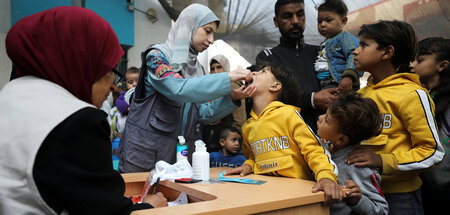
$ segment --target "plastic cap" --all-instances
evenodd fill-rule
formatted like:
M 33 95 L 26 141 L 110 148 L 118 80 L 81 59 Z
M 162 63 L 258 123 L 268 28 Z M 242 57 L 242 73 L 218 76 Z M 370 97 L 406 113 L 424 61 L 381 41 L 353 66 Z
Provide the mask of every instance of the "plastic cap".
M 206 151 L 206 144 L 201 140 L 197 140 L 196 142 L 195 140 L 195 144 L 196 148 L 195 151 Z
M 184 144 L 185 142 L 185 140 L 183 136 L 178 136 L 179 142 L 180 144 Z

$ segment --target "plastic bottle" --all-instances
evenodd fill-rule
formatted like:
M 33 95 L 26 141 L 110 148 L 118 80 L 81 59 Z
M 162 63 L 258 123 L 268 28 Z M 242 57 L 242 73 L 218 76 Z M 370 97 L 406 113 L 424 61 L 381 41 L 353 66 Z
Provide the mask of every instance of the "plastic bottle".
M 183 136 L 178 136 L 179 141 L 177 145 L 176 161 L 178 162 L 179 161 L 183 159 L 187 159 L 188 150 L 188 146 L 185 144 L 185 140 Z
M 199 179 L 204 181 L 208 181 L 209 180 L 210 170 L 210 165 L 209 154 L 206 150 L 206 145 L 203 141 L 199 140 L 198 139 L 195 143 L 196 148 L 195 149 L 195 153 L 194 151 L 192 160 L 193 172 L 193 179 Z

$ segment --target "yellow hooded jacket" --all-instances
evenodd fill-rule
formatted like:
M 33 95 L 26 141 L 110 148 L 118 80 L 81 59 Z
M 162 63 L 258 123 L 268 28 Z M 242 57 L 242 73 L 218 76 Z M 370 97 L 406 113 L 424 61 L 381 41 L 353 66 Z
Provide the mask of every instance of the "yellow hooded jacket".
M 276 101 L 269 104 L 258 117 L 253 111 L 250 113 L 251 117 L 246 121 L 242 127 L 243 139 L 243 153 L 249 158 L 244 164 L 250 165 L 255 174 L 264 174 L 311 180 L 315 178 L 316 182 L 323 178 L 327 178 L 337 182 L 337 168 L 331 160 L 331 156 L 318 141 L 318 139 L 301 117 L 299 108 Z
M 381 185 L 384 193 L 401 193 L 414 191 L 420 188 L 422 182 L 418 176 L 420 171 L 434 166 L 440 162 L 444 156 L 444 151 L 440 141 L 437 128 L 434 117 L 434 104 L 429 96 L 428 91 L 420 86 L 419 78 L 416 74 L 400 73 L 388 77 L 375 85 L 369 80 L 367 86 L 359 90 L 362 95 L 372 99 L 376 102 L 383 117 L 382 131 L 380 135 L 360 143 L 381 156 L 382 160 L 382 167 L 380 170 L 382 177 Z

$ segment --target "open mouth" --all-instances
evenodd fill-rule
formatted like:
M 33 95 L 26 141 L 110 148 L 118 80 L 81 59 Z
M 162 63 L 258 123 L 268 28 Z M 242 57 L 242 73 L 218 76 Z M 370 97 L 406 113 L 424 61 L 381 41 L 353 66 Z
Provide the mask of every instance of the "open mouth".
M 245 83 L 245 87 L 247 87 L 253 83 L 253 79 L 252 79 L 248 81 L 243 82 Z

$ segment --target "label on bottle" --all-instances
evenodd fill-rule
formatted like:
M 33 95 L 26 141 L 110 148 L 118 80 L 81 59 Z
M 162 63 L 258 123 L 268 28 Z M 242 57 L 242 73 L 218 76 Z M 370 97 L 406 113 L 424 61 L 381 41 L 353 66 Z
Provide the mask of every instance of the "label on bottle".
M 187 145 L 177 144 L 177 151 L 176 155 L 177 161 L 180 161 L 182 159 L 187 159 L 188 152 Z

